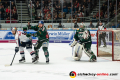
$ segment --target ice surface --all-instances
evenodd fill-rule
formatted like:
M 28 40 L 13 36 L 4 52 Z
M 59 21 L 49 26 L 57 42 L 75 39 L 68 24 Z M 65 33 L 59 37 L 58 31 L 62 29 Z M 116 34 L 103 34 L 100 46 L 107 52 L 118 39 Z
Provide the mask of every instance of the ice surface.
M 15 43 L 0 43 L 0 80 L 75 80 L 73 79 L 77 80 L 120 80 L 120 62 L 116 61 L 111 61 L 111 58 L 102 57 L 98 57 L 97 60 L 97 62 L 88 62 L 89 58 L 83 53 L 83 55 L 81 59 L 81 61 L 74 61 L 71 56 L 72 56 L 72 49 L 73 48 L 69 47 L 68 43 L 50 43 L 49 46 L 50 59 L 50 63 L 48 64 L 45 63 L 45 57 L 43 52 L 41 48 L 39 54 L 40 56 L 39 63 L 35 64 L 30 63 L 32 62 L 31 58 L 32 58 L 29 53 L 25 50 L 26 62 L 24 63 L 19 63 L 18 61 L 21 57 L 19 53 L 19 51 L 17 54 L 14 60 L 13 66 L 7 67 L 3 66 L 6 64 L 10 64 L 14 54 L 14 51 Z M 118 75 L 116 76 L 82 76 L 78 76 L 75 78 L 74 79 L 70 78 L 69 75 L 70 71 L 74 71 L 77 73 L 118 73 Z M 92 45 L 92 49 L 96 55 L 96 45 Z

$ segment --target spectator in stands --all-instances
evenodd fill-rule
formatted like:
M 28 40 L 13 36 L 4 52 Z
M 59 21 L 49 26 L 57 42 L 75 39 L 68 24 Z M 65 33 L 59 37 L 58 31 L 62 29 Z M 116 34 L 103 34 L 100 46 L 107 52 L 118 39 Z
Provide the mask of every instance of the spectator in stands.
M 63 28 L 63 26 L 61 24 L 60 22 L 58 28 Z
M 40 13 L 38 15 L 37 19 L 39 20 L 44 18 L 44 14 L 40 11 Z
M 10 17 L 9 17 L 5 20 L 7 20 L 6 23 L 10 23 Z
M 103 11 L 104 14 L 107 9 L 107 8 L 104 3 L 101 8 Z
M 114 16 L 116 16 L 116 10 L 114 10 L 113 15 Z
M 28 22 L 27 27 L 30 28 L 31 27 L 30 22 Z
M 96 25 L 96 28 L 98 28 L 99 24 L 99 20 Z
M 78 16 L 77 10 L 76 12 L 75 10 L 74 16 L 77 15 Z
M 44 8 L 45 6 L 44 0 L 42 0 L 41 7 Z
M 12 19 L 13 18 L 15 20 L 17 20 L 18 16 L 15 10 L 13 13 Z
M 12 10 L 15 5 L 14 2 L 11 2 L 11 8 Z
M 75 4 L 74 5 L 74 6 L 77 12 L 79 7 L 79 2 L 76 0 Z
M 73 20 L 72 20 L 74 24 L 77 20 L 77 16 L 76 14 L 74 18 L 73 16 Z
M 3 16 L 0 10 L 0 17 L 1 19 L 0 20 L 4 20 L 4 14 Z
M 31 8 L 31 6 L 34 7 L 34 5 L 31 0 L 29 4 L 28 3 L 28 8 Z
M 47 20 L 49 19 L 50 13 L 48 11 L 45 15 L 44 19 Z
M 35 7 L 35 9 L 40 9 L 40 6 L 39 1 L 37 1 Z
M 74 28 L 79 28 L 78 23 L 77 25 L 77 21 L 75 21 L 74 24 Z
M 44 14 L 46 14 L 49 10 L 46 5 L 44 9 Z
M 32 13 L 32 20 L 35 20 L 35 15 L 36 14 Z
M 112 4 L 113 3 L 110 3 L 109 10 L 111 13 L 113 12 L 114 8 Z
M 58 14 L 57 13 L 54 9 L 53 12 L 53 18 L 56 18 L 54 17 Z
M 90 0 L 88 0 L 87 5 L 89 13 L 91 9 L 92 8 L 92 4 Z
M 100 18 L 104 17 L 103 16 L 103 13 L 101 9 L 100 11 Z M 99 18 L 99 10 L 97 14 L 96 13 L 96 18 Z
M 86 0 L 84 0 L 83 4 L 81 5 L 85 5 L 83 6 L 87 7 L 87 3 Z
M 57 21 L 58 19 L 57 13 L 53 18 L 54 21 L 52 22 L 59 22 Z
M 111 28 L 116 28 L 115 24 L 113 22 Z
M 5 13 L 3 6 L 0 5 L 1 16 L 2 14 L 3 16 L 4 11 Z
M 60 12 L 58 16 L 59 19 L 62 19 L 62 16 L 64 20 L 65 18 L 65 13 L 64 12 Z
M 68 13 L 68 9 L 66 1 L 64 1 L 63 6 L 63 12 Z
M 62 9 L 59 5 L 58 7 L 58 12 L 59 14 L 62 10 Z
M 13 10 L 12 12 L 16 11 L 17 13 L 17 10 L 15 6 L 14 5 Z
M 67 21 L 67 23 L 70 23 L 71 21 L 71 15 L 70 15 Z
M 61 0 L 58 1 L 58 7 L 59 5 L 61 9 L 62 5 Z
M 82 9 L 81 5 L 82 4 L 79 4 L 78 11 L 81 11 L 81 7 Z
M 88 28 L 94 28 L 94 24 L 93 26 L 92 21 L 90 21 L 90 26 L 89 24 Z
M 31 12 L 31 8 L 29 8 L 29 12 L 32 13 L 35 13 L 35 9 L 32 5 L 32 12 Z
M 120 20 L 118 20 L 117 28 L 120 28 Z
M 72 2 L 71 4 L 72 0 L 70 0 L 70 1 L 67 5 L 68 9 L 68 13 L 71 13 L 71 6 Z
M 104 22 L 107 23 L 108 21 L 108 17 L 106 13 L 104 17 Z
M 83 13 L 81 12 L 79 12 L 78 15 L 79 17 L 83 17 Z
M 10 6 L 8 6 L 7 10 L 6 8 L 6 13 L 10 13 L 10 9 L 11 11 Z
M 48 7 L 52 7 L 52 1 L 49 0 L 48 3 Z
M 4 8 L 8 8 L 9 5 L 7 1 L 5 1 L 4 6 Z
M 96 17 L 97 16 L 93 15 L 92 20 L 92 22 L 97 22 Z
M 10 18 L 10 13 L 7 12 L 6 15 L 6 20 L 9 16 Z

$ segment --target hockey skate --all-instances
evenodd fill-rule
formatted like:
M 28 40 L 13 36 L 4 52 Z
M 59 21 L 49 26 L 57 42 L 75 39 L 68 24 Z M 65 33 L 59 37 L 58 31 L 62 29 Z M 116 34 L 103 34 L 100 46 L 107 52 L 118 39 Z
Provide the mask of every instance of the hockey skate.
M 37 54 L 36 56 L 37 60 L 39 60 L 39 56 Z
M 103 47 L 107 47 L 105 44 Z
M 36 64 L 38 61 L 37 56 L 33 58 L 32 59 L 32 63 Z
M 97 62 L 96 56 L 94 55 L 90 58 L 89 62 Z
M 19 60 L 19 63 L 24 63 L 25 61 L 25 57 L 21 57 L 23 58 Z
M 46 57 L 46 63 L 49 63 L 49 57 Z

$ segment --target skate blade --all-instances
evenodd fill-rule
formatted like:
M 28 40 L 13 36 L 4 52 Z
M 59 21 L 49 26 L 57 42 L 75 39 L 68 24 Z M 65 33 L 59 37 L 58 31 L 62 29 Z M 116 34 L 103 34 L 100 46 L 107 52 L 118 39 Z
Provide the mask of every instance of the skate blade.
M 19 63 L 24 63 L 25 61 L 26 60 L 22 61 L 19 61 Z
M 39 61 L 35 61 L 35 62 L 32 63 L 34 64 L 39 63 L 37 62 Z

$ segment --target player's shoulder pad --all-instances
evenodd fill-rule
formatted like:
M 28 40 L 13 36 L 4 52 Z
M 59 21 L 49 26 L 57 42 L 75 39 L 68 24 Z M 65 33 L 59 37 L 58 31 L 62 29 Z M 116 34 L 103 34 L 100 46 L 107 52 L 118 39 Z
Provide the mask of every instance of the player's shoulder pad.
M 17 31 L 17 32 L 20 37 L 22 32 L 21 31 Z

